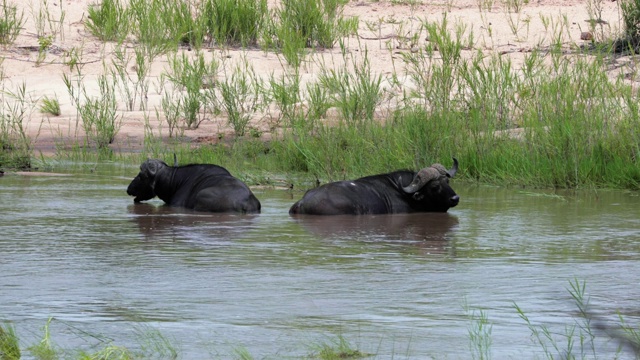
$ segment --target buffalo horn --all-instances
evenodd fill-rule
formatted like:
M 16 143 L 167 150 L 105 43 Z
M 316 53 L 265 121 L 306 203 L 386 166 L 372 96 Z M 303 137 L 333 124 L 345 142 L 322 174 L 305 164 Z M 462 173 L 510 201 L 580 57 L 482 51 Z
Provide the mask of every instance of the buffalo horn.
M 150 159 L 141 165 L 141 171 L 145 172 L 151 177 L 155 176 L 157 172 L 163 164 L 161 161 L 154 159 Z
M 424 168 L 419 171 L 415 176 L 411 183 L 407 186 L 402 188 L 404 192 L 409 193 L 414 193 L 419 190 L 427 183 L 433 179 L 438 178 L 440 175 L 437 169 L 431 167 L 427 167 L 429 168 Z
M 451 178 L 454 177 L 458 170 L 458 161 L 454 156 L 453 159 L 454 163 L 452 168 L 447 171 L 447 175 Z

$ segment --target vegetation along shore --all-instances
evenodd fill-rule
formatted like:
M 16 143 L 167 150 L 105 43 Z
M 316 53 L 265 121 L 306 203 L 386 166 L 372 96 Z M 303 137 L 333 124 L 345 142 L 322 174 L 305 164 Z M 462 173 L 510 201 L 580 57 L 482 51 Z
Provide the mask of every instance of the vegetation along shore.
M 305 178 L 326 181 L 419 166 L 458 157 L 461 165 L 460 177 L 486 183 L 565 188 L 604 187 L 638 189 L 640 182 L 640 145 L 636 53 L 639 21 L 637 1 L 539 2 L 535 4 L 520 0 L 444 2 L 353 2 L 339 1 L 297 2 L 237 1 L 203 1 L 194 3 L 152 0 L 53 3 L 45 0 L 29 5 L 4 0 L 0 16 L 2 52 L 2 94 L 0 112 L 1 168 L 53 170 L 60 160 L 98 163 L 106 160 L 138 165 L 146 157 L 169 159 L 177 152 L 180 162 L 216 162 L 244 175 L 248 182 L 270 184 L 276 174 L 298 174 Z

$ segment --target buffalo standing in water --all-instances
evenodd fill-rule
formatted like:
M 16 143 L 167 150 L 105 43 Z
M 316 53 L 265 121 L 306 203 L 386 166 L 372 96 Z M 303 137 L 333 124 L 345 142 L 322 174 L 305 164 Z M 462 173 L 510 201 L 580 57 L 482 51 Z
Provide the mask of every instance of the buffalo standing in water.
M 449 208 L 456 206 L 459 201 L 459 197 L 449 185 L 449 179 L 455 175 L 458 169 L 458 160 L 454 158 L 454 166 L 448 170 L 442 164 L 434 164 L 417 172 L 409 171 L 398 171 L 390 173 L 370 176 L 351 181 L 342 181 L 330 183 L 308 191 L 303 197 L 290 208 L 289 214 L 334 215 L 394 214 L 403 213 L 426 212 L 447 212 Z
M 140 167 L 140 171 L 127 188 L 127 194 L 134 197 L 136 203 L 158 197 L 170 206 L 182 207 L 199 211 L 216 212 L 226 212 L 259 213 L 261 208 L 260 202 L 243 182 L 233 176 L 224 168 L 216 165 L 206 164 L 196 164 L 181 166 L 170 166 L 161 160 L 151 159 L 144 162 Z

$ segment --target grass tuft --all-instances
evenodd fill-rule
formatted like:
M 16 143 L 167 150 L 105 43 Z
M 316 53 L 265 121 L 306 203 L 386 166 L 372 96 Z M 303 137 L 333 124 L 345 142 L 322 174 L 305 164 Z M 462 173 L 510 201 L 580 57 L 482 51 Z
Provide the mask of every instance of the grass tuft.
M 59 116 L 61 113 L 60 105 L 58 100 L 57 97 L 53 98 L 50 98 L 46 96 L 41 100 L 40 112 L 42 113 L 49 114 L 55 116 Z
M 313 346 L 313 352 L 311 356 L 313 358 L 324 360 L 354 359 L 364 358 L 370 356 L 369 354 L 365 354 L 358 350 L 353 348 L 353 346 L 341 335 L 335 339 Z
M 15 328 L 12 324 L 0 323 L 0 359 L 7 360 L 19 360 L 21 357 L 21 353 L 19 345 L 19 341 L 16 333 Z
M 129 29 L 128 13 L 122 4 L 120 0 L 103 0 L 97 4 L 89 4 L 88 11 L 88 17 L 85 22 L 85 26 L 89 31 L 93 35 L 102 41 L 115 41 L 119 42 L 123 40 L 128 33 Z

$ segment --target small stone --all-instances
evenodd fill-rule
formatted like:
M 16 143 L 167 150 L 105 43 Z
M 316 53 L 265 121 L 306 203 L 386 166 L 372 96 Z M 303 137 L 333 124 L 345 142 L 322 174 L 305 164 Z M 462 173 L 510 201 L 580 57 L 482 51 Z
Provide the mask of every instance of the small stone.
M 588 41 L 593 40 L 593 34 L 590 32 L 582 32 L 580 36 L 581 41 L 582 40 L 586 40 Z

